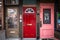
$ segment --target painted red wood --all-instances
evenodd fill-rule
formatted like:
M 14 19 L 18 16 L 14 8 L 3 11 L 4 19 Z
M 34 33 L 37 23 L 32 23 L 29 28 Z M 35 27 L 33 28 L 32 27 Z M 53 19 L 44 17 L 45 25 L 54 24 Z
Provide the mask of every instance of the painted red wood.
M 35 38 L 36 36 L 36 7 L 23 7 L 23 38 Z M 29 13 L 25 11 L 29 8 L 30 8 L 34 10 L 34 12 L 33 13 L 29 12 Z
M 42 27 L 40 27 L 40 38 L 53 38 L 54 36 L 54 3 L 40 3 L 40 19 L 41 17 L 40 21 L 42 21 Z M 43 9 L 46 8 L 50 9 L 51 7 L 51 24 L 43 24 Z

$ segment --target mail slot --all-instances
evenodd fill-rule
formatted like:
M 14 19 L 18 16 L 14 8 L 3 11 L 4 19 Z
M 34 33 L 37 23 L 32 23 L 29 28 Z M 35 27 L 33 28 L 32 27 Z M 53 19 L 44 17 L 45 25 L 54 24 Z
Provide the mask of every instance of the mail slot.
M 32 24 L 27 24 L 28 26 L 32 26 Z

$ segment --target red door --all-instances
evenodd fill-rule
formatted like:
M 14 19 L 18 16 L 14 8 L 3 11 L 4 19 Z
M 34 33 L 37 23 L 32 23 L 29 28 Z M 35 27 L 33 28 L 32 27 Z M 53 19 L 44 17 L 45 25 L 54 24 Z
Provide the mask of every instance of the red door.
M 36 7 L 23 7 L 23 38 L 35 38 L 36 36 Z
M 42 26 L 40 28 L 40 38 L 53 38 L 54 36 L 54 4 L 52 3 L 40 3 L 40 19 Z

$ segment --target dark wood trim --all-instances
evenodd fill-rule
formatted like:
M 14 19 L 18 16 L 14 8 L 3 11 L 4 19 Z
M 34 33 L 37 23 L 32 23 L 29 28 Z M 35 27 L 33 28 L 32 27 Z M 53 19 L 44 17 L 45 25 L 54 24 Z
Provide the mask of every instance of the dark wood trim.
M 4 31 L 4 9 L 3 0 L 0 0 L 0 14 L 1 20 L 0 18 L 1 22 L 1 26 L 0 26 L 2 31 L 3 29 Z

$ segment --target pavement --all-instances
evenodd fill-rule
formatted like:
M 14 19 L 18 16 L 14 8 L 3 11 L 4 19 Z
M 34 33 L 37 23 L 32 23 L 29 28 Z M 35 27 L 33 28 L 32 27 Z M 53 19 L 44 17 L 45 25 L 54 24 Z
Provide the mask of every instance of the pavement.
M 5 31 L 3 30 L 4 31 L 0 31 L 0 40 L 22 40 L 19 38 L 10 38 L 6 39 L 5 35 Z M 58 35 L 60 38 L 60 33 L 56 31 L 55 32 L 55 36 L 54 40 L 59 40 L 60 40 L 60 39 L 58 39 Z M 39 39 L 37 40 L 42 40 L 40 39 Z
M 0 40 L 6 40 L 5 37 L 5 31 L 3 30 L 1 31 L 0 29 Z

